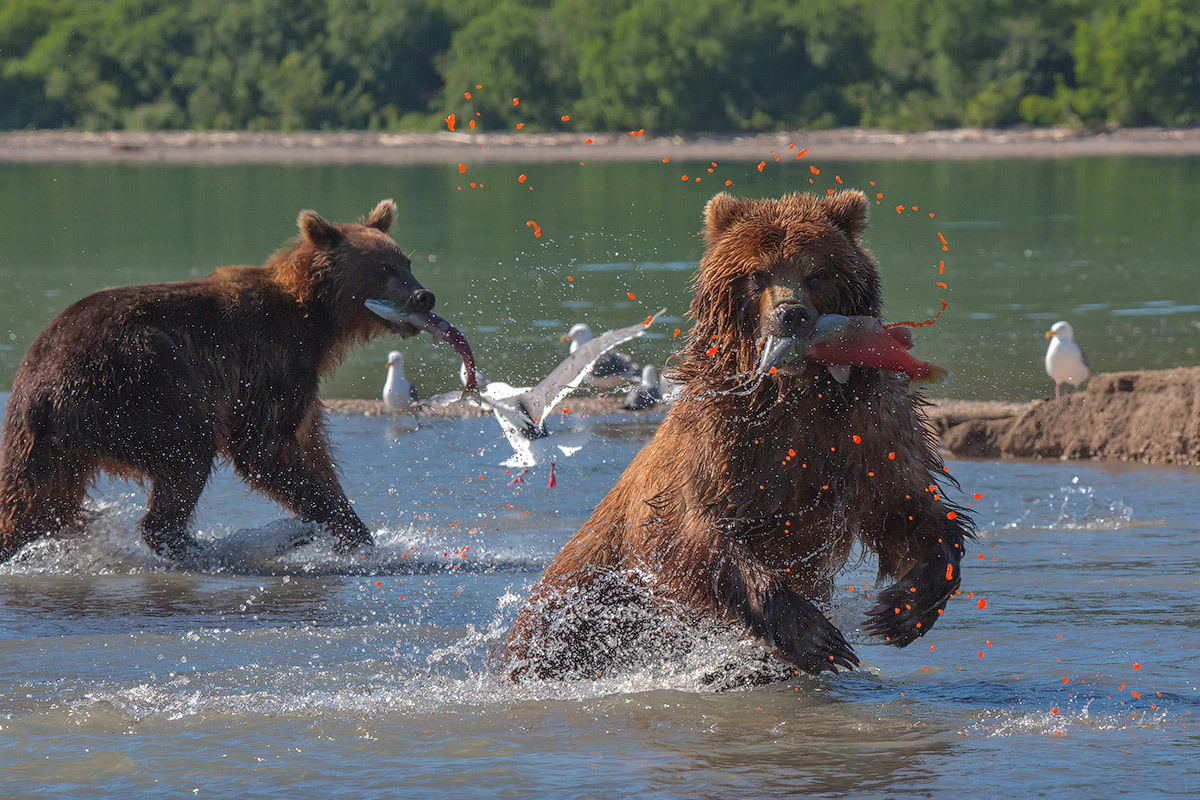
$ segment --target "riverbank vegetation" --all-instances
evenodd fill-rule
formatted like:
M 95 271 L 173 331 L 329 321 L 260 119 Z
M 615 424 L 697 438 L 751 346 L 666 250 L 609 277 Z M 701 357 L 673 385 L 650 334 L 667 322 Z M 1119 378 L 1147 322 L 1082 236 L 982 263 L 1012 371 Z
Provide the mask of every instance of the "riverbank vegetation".
M 1200 124 L 1200 8 L 1194 0 L 572 0 L 0 0 L 0 128 L 333 130 L 340 129 L 435 129 L 452 113 L 460 129 L 576 130 L 738 131 L 865 126 L 918 130 L 942 127 L 1070 124 L 1084 127 Z

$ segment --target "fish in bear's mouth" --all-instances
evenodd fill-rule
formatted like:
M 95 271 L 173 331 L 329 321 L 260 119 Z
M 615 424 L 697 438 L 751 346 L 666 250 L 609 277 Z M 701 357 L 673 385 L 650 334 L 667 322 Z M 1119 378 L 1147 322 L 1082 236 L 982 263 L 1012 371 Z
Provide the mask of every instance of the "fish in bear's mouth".
M 913 346 L 912 332 L 902 327 L 888 327 L 879 318 L 868 316 L 848 316 L 837 314 L 824 314 L 817 319 L 809 337 L 766 335 L 755 374 L 798 374 L 806 362 L 825 366 L 835 381 L 844 384 L 849 380 L 851 366 L 889 370 L 905 374 L 912 385 L 923 383 L 936 383 L 946 379 L 950 373 L 936 365 L 916 359 L 909 354 Z
M 468 377 L 463 396 L 479 397 L 474 357 L 467 339 L 454 325 L 433 312 L 410 312 L 407 306 L 390 300 L 370 300 L 364 301 L 364 305 L 377 316 L 392 324 L 395 330 L 406 338 L 423 330 L 431 334 L 435 344 L 447 340 L 462 359 Z

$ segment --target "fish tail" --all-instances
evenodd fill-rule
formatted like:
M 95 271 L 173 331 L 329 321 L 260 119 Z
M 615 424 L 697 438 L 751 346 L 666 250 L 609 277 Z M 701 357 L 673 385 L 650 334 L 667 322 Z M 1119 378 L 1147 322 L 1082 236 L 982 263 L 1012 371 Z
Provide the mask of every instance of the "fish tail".
M 937 384 L 948 380 L 951 375 L 949 371 L 933 363 L 927 363 L 928 370 L 926 375 L 911 382 L 911 385 L 931 384 Z

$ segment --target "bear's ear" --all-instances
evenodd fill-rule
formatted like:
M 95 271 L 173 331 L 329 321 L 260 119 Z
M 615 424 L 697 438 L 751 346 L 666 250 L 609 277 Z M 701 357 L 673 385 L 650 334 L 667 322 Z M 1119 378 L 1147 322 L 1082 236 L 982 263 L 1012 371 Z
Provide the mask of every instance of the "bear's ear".
M 707 204 L 705 208 L 705 225 L 704 234 L 710 243 L 716 241 L 728 226 L 739 218 L 744 206 L 743 202 L 723 192 L 714 196 Z
M 862 192 L 854 190 L 845 190 L 822 199 L 822 208 L 827 218 L 850 238 L 856 241 L 867 225 L 869 210 L 869 205 L 865 196 Z
M 299 214 L 297 222 L 300 230 L 305 239 L 318 249 L 327 250 L 335 247 L 342 241 L 342 234 L 335 226 L 324 219 L 316 212 L 311 210 L 304 210 Z
M 397 207 L 395 203 L 392 199 L 386 199 L 379 202 L 370 214 L 364 225 L 380 230 L 382 232 L 387 233 L 397 215 Z

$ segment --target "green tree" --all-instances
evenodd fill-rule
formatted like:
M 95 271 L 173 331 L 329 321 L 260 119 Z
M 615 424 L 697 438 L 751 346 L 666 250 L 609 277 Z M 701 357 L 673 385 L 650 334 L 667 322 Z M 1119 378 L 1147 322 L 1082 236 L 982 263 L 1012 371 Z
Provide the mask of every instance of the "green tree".
M 1118 125 L 1145 124 L 1193 124 L 1200 120 L 1200 7 L 1188 0 L 1139 0 L 1128 7 L 1102 14 L 1094 22 L 1082 21 L 1078 27 L 1075 45 L 1075 71 L 1080 90 L 1076 103 L 1086 118 Z

